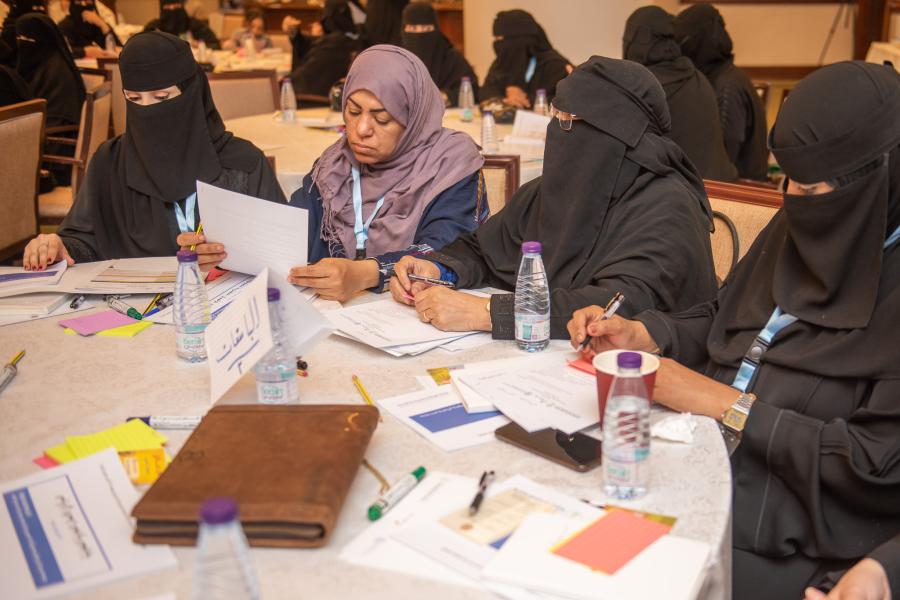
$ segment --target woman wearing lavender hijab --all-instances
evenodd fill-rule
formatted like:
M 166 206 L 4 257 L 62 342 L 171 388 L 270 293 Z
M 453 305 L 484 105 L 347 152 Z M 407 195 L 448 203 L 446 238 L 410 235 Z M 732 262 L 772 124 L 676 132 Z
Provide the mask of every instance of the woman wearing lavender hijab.
M 444 103 L 424 64 L 414 54 L 395 46 L 377 45 L 361 53 L 351 66 L 344 89 L 343 112 L 346 134 L 324 151 L 291 199 L 289 204 L 309 210 L 309 265 L 292 268 L 289 278 L 292 283 L 314 288 L 323 298 L 343 301 L 359 290 L 383 290 L 394 265 L 402 256 L 426 254 L 475 229 L 489 215 L 481 170 L 484 160 L 471 137 L 442 127 Z

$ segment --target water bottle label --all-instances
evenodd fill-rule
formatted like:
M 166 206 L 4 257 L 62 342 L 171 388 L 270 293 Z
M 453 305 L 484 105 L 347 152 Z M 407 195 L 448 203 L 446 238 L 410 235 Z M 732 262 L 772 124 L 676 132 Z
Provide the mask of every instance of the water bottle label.
M 537 342 L 549 339 L 550 335 L 550 321 L 546 316 L 522 315 L 515 316 L 515 337 L 517 341 L 528 342 Z
M 176 333 L 177 348 L 180 355 L 206 355 L 204 333 Z
M 461 120 L 465 122 L 471 122 L 474 118 L 474 113 L 472 108 L 463 108 L 461 116 Z
M 265 382 L 257 381 L 258 400 L 262 403 L 271 404 L 283 404 L 288 402 L 289 398 L 289 386 L 292 382 L 288 381 L 276 382 Z
M 645 484 L 644 472 L 646 468 L 649 449 L 634 448 L 630 457 L 624 460 L 619 456 L 613 456 L 611 452 L 605 454 L 602 461 L 605 466 L 605 473 L 604 484 L 622 487 L 638 487 Z M 624 449 L 616 449 L 616 453 Z

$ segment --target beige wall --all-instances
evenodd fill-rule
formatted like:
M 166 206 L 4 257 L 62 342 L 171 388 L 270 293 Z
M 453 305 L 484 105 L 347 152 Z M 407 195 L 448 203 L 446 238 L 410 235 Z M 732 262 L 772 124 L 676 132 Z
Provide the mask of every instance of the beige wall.
M 491 28 L 494 16 L 498 11 L 516 8 L 527 10 L 543 25 L 553 45 L 576 64 L 594 54 L 621 57 L 621 37 L 626 18 L 636 8 L 651 3 L 659 4 L 675 14 L 685 7 L 677 0 L 658 0 L 654 2 L 635 0 L 464 0 L 465 8 L 464 18 L 466 55 L 480 77 L 484 77 L 493 58 Z M 735 45 L 736 63 L 743 65 L 803 65 L 816 64 L 839 5 L 835 4 L 776 5 L 719 5 Z M 852 58 L 852 21 L 845 16 L 850 9 L 845 9 L 824 62 L 828 63 Z

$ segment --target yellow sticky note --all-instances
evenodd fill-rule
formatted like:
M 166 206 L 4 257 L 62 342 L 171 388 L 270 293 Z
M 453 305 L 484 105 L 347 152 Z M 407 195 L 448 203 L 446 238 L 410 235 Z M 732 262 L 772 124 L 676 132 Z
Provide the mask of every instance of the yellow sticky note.
M 117 337 L 132 337 L 154 324 L 150 321 L 137 321 L 137 322 L 98 332 L 96 335 L 100 336 Z
M 149 484 L 154 483 L 165 469 L 168 463 L 166 454 L 164 450 L 160 448 L 141 450 L 119 453 L 120 459 L 126 472 L 133 483 L 138 484 Z
M 77 335 L 77 332 L 70 328 L 65 328 L 64 331 L 64 333 L 72 335 Z
M 46 450 L 45 453 L 46 454 L 59 463 L 64 464 L 76 460 L 77 457 L 73 454 L 66 443 L 63 443 Z
M 123 452 L 158 448 L 167 441 L 166 437 L 154 430 L 145 423 L 139 419 L 133 419 L 127 422 L 94 434 L 78 436 L 66 436 L 66 442 L 72 453 L 79 458 L 93 454 L 109 447 L 113 447 L 119 452 Z

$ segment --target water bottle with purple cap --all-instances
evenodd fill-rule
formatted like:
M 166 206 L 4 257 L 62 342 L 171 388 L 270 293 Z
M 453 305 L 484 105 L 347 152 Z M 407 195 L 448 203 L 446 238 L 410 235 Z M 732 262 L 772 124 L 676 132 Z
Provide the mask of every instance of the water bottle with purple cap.
M 604 492 L 615 499 L 637 498 L 647 492 L 649 478 L 648 462 L 650 451 L 650 407 L 648 391 L 641 373 L 642 355 L 636 352 L 620 352 L 617 357 L 618 372 L 611 385 L 603 419 L 602 461 L 604 478 Z
M 210 499 L 203 503 L 200 514 L 200 523 L 192 598 L 196 600 L 256 600 L 260 597 L 255 572 L 250 559 L 247 541 L 238 519 L 238 506 L 232 498 L 220 497 Z
M 541 257 L 542 248 L 540 242 L 526 241 L 521 246 L 523 255 L 518 272 L 514 302 L 515 338 L 520 349 L 530 352 L 541 351 L 549 345 L 550 333 L 550 300 L 548 280 Z
M 173 319 L 176 329 L 177 353 L 178 357 L 189 362 L 201 362 L 207 359 L 205 343 L 205 329 L 211 321 L 210 311 L 204 277 L 199 268 L 197 253 L 191 250 L 181 250 L 177 252 L 178 268 L 173 297 Z
M 268 302 L 270 323 L 272 334 L 273 346 L 255 367 L 258 397 L 259 402 L 267 404 L 285 404 L 298 402 L 298 393 L 296 369 L 296 357 L 292 356 L 289 344 L 282 329 L 280 309 L 280 291 L 276 288 L 268 288 Z

